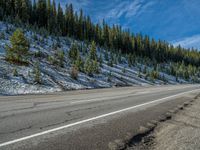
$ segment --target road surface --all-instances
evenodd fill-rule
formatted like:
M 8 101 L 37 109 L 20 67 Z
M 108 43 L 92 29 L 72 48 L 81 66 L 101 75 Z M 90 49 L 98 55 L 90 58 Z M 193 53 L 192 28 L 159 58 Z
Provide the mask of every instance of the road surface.
M 0 150 L 14 149 L 25 150 L 40 150 L 51 149 L 53 150 L 100 149 L 104 150 L 109 148 L 109 143 L 117 139 L 122 139 L 129 135 L 134 135 L 140 126 L 151 120 L 156 119 L 161 115 L 165 113 L 179 104 L 183 103 L 188 100 L 188 97 L 193 97 L 200 92 L 200 85 L 177 85 L 175 86 L 137 87 L 115 88 L 64 92 L 45 95 L 6 96 L 0 96 Z

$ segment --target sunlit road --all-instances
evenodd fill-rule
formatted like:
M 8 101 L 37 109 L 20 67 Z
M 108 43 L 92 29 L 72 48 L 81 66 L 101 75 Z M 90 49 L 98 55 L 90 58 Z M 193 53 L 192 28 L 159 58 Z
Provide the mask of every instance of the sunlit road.
M 38 150 L 53 149 L 51 150 L 84 149 L 108 149 L 108 143 L 116 139 L 120 139 L 125 137 L 127 133 L 132 133 L 136 132 L 139 126 L 150 120 L 155 119 L 160 115 L 170 109 L 186 101 L 188 96 L 196 96 L 200 91 L 199 85 L 178 85 L 174 86 L 142 87 L 136 87 L 116 88 L 65 92 L 45 95 L 8 96 L 0 96 L 0 150 L 7 149 L 27 150 L 31 149 Z

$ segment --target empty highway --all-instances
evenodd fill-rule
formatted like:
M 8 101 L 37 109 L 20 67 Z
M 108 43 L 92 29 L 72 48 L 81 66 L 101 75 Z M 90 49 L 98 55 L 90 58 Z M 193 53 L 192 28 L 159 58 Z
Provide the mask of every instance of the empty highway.
M 101 150 L 109 149 L 109 143 L 117 139 L 122 139 L 135 134 L 140 126 L 151 120 L 155 120 L 160 116 L 178 105 L 188 101 L 191 97 L 195 97 L 200 91 L 200 85 L 166 85 L 168 86 L 132 87 L 86 90 L 62 92 L 44 95 L 32 95 L 10 96 L 0 96 L 0 150 L 30 150 L 60 150 L 97 149 Z

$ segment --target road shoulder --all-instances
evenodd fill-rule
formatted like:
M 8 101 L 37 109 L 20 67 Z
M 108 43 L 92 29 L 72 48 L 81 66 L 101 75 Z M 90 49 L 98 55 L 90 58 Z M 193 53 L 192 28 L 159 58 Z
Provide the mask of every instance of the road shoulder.
M 136 149 L 140 149 L 158 150 L 162 149 L 175 150 L 179 150 L 188 149 L 199 150 L 200 148 L 200 115 L 199 117 L 200 111 L 200 98 L 196 98 L 196 99 L 190 101 L 190 103 L 184 103 L 183 105 L 179 105 L 176 110 L 171 110 L 171 112 L 173 112 L 171 117 L 167 120 L 160 123 L 150 131 L 141 137 L 140 142 L 132 141 L 127 149 L 129 150 Z

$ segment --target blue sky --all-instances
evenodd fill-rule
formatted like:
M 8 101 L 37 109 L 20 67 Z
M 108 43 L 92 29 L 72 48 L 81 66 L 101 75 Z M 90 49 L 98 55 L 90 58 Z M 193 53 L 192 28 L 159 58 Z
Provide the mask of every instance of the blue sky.
M 196 47 L 200 49 L 200 0 L 55 0 L 60 2 L 63 6 L 67 3 L 72 3 L 77 11 L 82 7 L 86 14 L 89 14 L 94 22 L 98 22 L 104 19 L 110 24 L 119 24 L 125 28 L 129 28 L 136 33 L 140 32 L 144 34 L 147 34 L 157 39 L 161 39 L 166 40 L 175 44 L 175 45 L 180 44 L 185 47 Z

